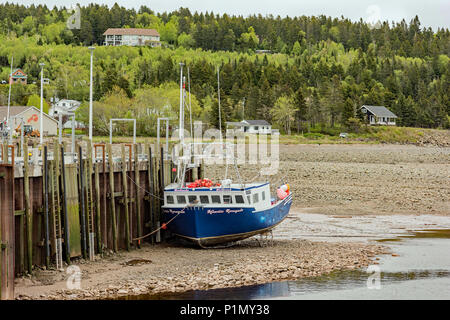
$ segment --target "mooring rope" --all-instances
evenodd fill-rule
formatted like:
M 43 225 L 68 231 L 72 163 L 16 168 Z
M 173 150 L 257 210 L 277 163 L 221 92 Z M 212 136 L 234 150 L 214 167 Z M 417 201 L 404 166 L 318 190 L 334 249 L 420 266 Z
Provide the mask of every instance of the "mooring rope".
M 165 227 L 175 219 L 179 214 L 184 213 L 185 208 L 183 208 L 183 210 L 179 212 L 172 218 L 167 222 L 162 224 L 161 227 L 160 227 L 149 233 L 143 236 L 137 238 L 133 238 L 132 241 L 135 241 L 143 239 L 152 235 L 159 231 Z M 148 194 L 160 200 L 164 200 L 164 199 L 151 193 L 137 184 L 128 174 L 129 173 L 126 173 L 127 177 L 138 187 Z
M 158 196 L 151 193 L 137 184 L 128 174 L 129 173 L 126 173 L 127 177 L 138 187 L 148 194 L 160 200 L 164 200 L 164 199 Z
M 162 224 L 161 227 L 160 227 L 153 231 L 143 236 L 137 238 L 133 238 L 132 241 L 140 240 L 152 235 L 159 231 L 165 227 L 177 217 L 182 213 L 184 213 L 184 208 L 183 210 L 179 212 L 172 218 L 167 222 Z

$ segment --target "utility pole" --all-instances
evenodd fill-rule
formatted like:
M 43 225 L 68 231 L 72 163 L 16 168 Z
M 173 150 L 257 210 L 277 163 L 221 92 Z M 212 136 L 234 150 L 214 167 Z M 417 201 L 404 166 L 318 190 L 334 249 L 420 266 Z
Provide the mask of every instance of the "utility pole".
M 40 142 L 41 146 L 43 143 L 43 84 L 44 86 L 43 79 L 43 69 L 45 65 L 44 63 L 40 63 L 39 65 L 41 66 L 41 83 L 40 102 L 40 131 L 39 129 Z
M 89 110 L 89 139 L 92 143 L 92 132 L 93 112 L 93 52 L 95 48 L 96 47 L 89 47 L 90 53 L 90 91 Z
M 10 76 L 9 81 L 9 87 L 8 104 L 7 117 L 6 122 L 6 126 L 5 131 L 7 131 L 9 139 L 9 144 L 12 144 L 12 135 L 11 131 L 9 117 L 10 119 L 10 106 L 11 94 L 12 76 L 13 61 L 13 57 L 12 55 L 11 60 Z

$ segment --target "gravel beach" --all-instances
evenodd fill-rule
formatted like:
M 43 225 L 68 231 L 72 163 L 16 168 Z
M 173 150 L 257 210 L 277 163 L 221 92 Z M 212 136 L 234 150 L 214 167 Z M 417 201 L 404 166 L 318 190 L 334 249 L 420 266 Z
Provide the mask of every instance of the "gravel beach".
M 16 299 L 87 299 L 116 298 L 122 296 L 145 294 L 155 294 L 167 292 L 180 292 L 189 290 L 221 288 L 248 285 L 316 276 L 336 270 L 350 270 L 366 266 L 379 254 L 387 251 L 380 245 L 314 242 L 303 240 L 276 240 L 270 245 L 261 246 L 255 239 L 249 239 L 236 246 L 224 249 L 210 249 L 206 250 L 166 244 L 157 246 L 145 245 L 142 249 L 129 252 L 124 252 L 91 262 L 80 261 L 73 263 L 81 269 L 81 290 L 67 290 L 66 281 L 69 275 L 65 271 L 45 270 L 37 270 L 32 278 L 22 278 L 17 280 Z

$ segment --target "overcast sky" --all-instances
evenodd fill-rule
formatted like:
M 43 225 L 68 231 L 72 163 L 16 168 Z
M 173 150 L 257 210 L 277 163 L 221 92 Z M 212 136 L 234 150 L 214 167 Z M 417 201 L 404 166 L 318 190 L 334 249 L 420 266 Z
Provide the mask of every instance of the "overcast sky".
M 344 1 L 332 0 L 223 0 L 219 1 L 211 0 L 187 0 L 183 1 L 169 0 L 130 0 L 124 1 L 114 0 L 14 0 L 8 1 L 27 5 L 43 3 L 50 7 L 56 5 L 69 7 L 77 3 L 84 5 L 94 2 L 111 6 L 116 2 L 120 5 L 128 8 L 133 7 L 137 9 L 142 5 L 146 5 L 156 12 L 172 11 L 182 7 L 187 7 L 193 12 L 198 11 L 204 12 L 225 13 L 245 16 L 259 13 L 263 15 L 270 14 L 284 16 L 318 15 L 323 14 L 328 16 L 337 17 L 343 16 L 355 21 L 361 19 L 371 22 L 376 20 L 387 21 L 400 21 L 404 18 L 408 23 L 417 14 L 424 28 L 430 26 L 435 30 L 439 27 L 450 28 L 450 0 L 348 0 Z M 1 3 L 7 2 L 0 0 Z

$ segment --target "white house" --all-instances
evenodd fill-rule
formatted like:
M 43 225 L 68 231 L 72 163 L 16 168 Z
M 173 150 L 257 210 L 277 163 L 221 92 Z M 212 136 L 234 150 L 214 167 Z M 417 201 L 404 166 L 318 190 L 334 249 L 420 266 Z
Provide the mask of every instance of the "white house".
M 108 28 L 103 34 L 105 37 L 104 46 L 119 46 L 123 45 L 134 46 L 145 46 L 157 47 L 161 46 L 160 35 L 157 30 L 153 29 L 133 28 Z
M 391 125 L 395 126 L 396 124 L 396 120 L 397 116 L 385 107 L 383 106 L 373 106 L 363 105 L 361 108 L 361 112 L 366 116 L 368 120 L 370 125 Z
M 49 115 L 55 118 L 57 118 L 60 114 L 65 115 L 74 113 L 80 106 L 81 102 L 75 100 L 61 99 L 62 100 L 58 100 L 54 103 L 52 105 L 49 110 Z
M 227 122 L 227 129 L 233 129 L 246 133 L 270 134 L 272 133 L 272 126 L 265 120 L 243 120 L 240 122 Z

